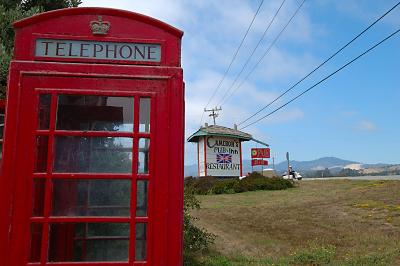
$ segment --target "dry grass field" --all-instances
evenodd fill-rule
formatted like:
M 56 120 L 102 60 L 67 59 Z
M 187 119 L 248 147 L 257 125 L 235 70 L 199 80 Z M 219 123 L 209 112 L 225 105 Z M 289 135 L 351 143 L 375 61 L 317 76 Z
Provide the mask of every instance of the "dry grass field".
M 198 196 L 201 202 L 201 209 L 192 212 L 199 219 L 196 224 L 216 235 L 215 243 L 208 254 L 200 256 L 200 265 L 400 265 L 400 181 L 374 181 L 325 180 L 321 181 L 302 181 L 294 188 L 281 191 L 259 191 L 234 194 Z

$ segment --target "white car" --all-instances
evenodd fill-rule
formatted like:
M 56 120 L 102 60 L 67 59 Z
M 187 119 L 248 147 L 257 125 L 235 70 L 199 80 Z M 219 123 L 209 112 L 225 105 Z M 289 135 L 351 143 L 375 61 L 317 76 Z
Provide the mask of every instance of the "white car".
M 293 180 L 301 180 L 302 178 L 301 174 L 295 171 L 294 172 L 294 176 L 292 175 L 290 175 L 288 176 L 286 171 L 284 175 L 282 175 L 283 180 L 284 179 Z

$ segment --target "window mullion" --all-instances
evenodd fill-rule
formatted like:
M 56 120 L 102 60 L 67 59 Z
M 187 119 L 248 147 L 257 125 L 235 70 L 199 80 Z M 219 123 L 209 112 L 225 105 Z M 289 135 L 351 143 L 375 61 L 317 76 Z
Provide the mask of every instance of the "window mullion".
M 41 265 L 45 265 L 47 260 L 48 249 L 49 241 L 49 224 L 47 219 L 50 215 L 52 198 L 51 200 L 52 188 L 51 177 L 53 169 L 53 158 L 54 134 L 56 121 L 57 101 L 57 96 L 54 92 L 51 96 L 50 118 L 49 133 L 49 140 L 47 158 L 47 169 L 45 190 L 44 213 L 45 221 L 43 224 L 42 247 L 41 250 Z

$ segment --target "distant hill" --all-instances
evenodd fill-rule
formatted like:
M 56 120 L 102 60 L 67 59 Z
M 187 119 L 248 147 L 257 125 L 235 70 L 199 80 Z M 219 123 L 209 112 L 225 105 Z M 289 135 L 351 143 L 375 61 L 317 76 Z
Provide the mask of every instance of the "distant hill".
M 310 172 L 327 169 L 333 174 L 340 172 L 344 168 L 356 170 L 371 169 L 376 169 L 377 172 L 380 169 L 388 168 L 391 165 L 382 163 L 376 164 L 363 164 L 359 162 L 355 161 L 345 160 L 339 158 L 333 157 L 325 157 L 314 160 L 308 161 L 295 161 L 297 160 L 289 161 L 294 170 L 301 172 Z M 197 176 L 197 163 L 192 165 L 185 165 L 185 176 Z M 280 173 L 286 171 L 288 162 L 284 161 L 279 163 L 275 164 L 275 169 Z M 251 160 L 243 160 L 243 175 L 251 171 Z M 273 160 L 269 159 L 269 164 L 268 168 L 272 168 L 272 161 Z M 254 169 L 262 169 L 258 167 Z
M 340 159 L 341 158 L 331 157 L 325 157 L 314 160 L 308 161 L 295 161 L 297 160 L 290 161 L 290 163 L 295 170 L 312 171 L 323 170 L 326 168 L 330 169 L 333 168 L 344 168 L 348 165 L 356 164 L 360 164 L 359 162 Z M 282 162 L 276 165 L 276 169 L 279 171 L 283 171 L 287 169 L 287 162 Z
M 344 160 L 339 158 L 333 157 L 324 157 L 315 160 L 307 161 L 298 161 L 294 160 L 290 161 L 290 165 L 292 166 L 294 170 L 302 172 L 307 172 L 314 171 L 323 170 L 327 168 L 334 172 L 339 171 L 349 165 L 361 164 L 359 162 Z M 285 161 L 275 164 L 275 168 L 279 173 L 287 170 L 287 163 L 288 162 Z M 251 171 L 251 160 L 243 160 L 243 172 L 246 173 Z M 272 162 L 270 159 L 268 168 L 273 168 Z

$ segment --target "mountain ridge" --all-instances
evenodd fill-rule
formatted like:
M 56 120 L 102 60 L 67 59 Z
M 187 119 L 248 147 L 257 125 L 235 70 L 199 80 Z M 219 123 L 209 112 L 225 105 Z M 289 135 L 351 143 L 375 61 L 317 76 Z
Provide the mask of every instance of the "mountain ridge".
M 356 161 L 347 160 L 331 156 L 326 157 L 322 157 L 314 160 L 305 161 L 291 160 L 290 163 L 294 170 L 302 172 L 305 172 L 323 170 L 327 168 L 334 173 L 346 168 L 356 170 L 360 169 L 373 168 L 380 168 L 389 166 L 394 164 L 377 163 L 375 164 L 364 164 L 360 162 Z M 185 165 L 185 176 L 197 176 L 197 171 L 198 167 L 196 163 L 191 165 Z M 285 161 L 275 164 L 275 168 L 278 173 L 283 172 L 287 170 L 287 163 L 288 162 Z M 247 173 L 252 171 L 251 160 L 243 160 L 243 174 Z M 263 168 L 273 168 L 272 159 L 268 159 L 269 165 Z M 254 170 L 262 169 L 260 167 L 255 167 Z

